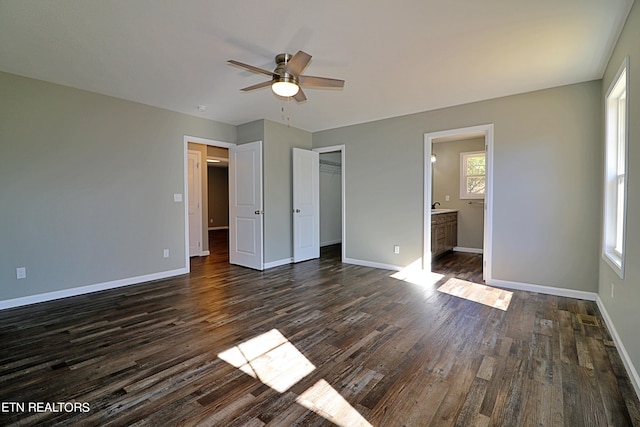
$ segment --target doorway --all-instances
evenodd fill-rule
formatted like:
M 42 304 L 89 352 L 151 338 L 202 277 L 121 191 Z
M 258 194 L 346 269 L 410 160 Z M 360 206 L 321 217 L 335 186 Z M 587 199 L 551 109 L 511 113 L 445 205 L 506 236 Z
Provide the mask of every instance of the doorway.
M 228 249 L 229 237 L 229 151 L 227 148 L 212 146 L 207 146 L 206 170 L 207 188 L 207 209 L 208 251 L 209 257 L 215 257 L 217 262 L 229 263 L 229 251 Z
M 212 226 L 209 204 L 210 195 L 209 188 L 209 164 L 216 163 L 225 164 L 228 171 L 228 156 L 224 159 L 225 152 L 236 144 L 185 135 L 183 140 L 185 167 L 184 189 L 185 199 L 185 265 L 188 273 L 190 269 L 190 256 L 208 256 L 211 252 L 210 228 L 218 229 L 215 218 Z M 201 215 L 198 219 L 192 218 L 199 222 L 199 227 L 190 227 L 190 207 L 193 198 L 188 195 L 193 191 L 198 191 L 200 198 Z M 199 168 L 197 177 L 190 177 L 189 173 L 195 169 L 189 167 L 189 158 L 192 151 L 200 152 L 200 162 L 203 166 Z M 201 241 L 199 253 L 194 253 L 190 249 L 196 246 L 192 243 L 194 239 Z M 199 236 L 192 236 L 193 229 L 198 229 Z M 193 180 L 197 181 L 199 189 L 194 189 Z M 216 210 L 216 218 L 220 218 L 220 213 Z M 228 192 L 227 194 L 227 219 L 228 217 Z M 211 162 L 206 160 L 213 160 L 218 162 Z M 228 250 L 225 255 L 228 259 Z
M 492 205 L 493 125 L 489 124 L 425 134 L 424 185 L 424 213 L 423 268 L 431 271 L 432 245 L 437 236 L 432 235 L 432 218 L 437 222 L 436 216 L 446 212 L 438 212 L 432 209 L 450 209 L 458 212 L 457 217 L 462 235 L 456 231 L 457 235 L 463 237 L 455 244 L 454 251 L 482 253 L 482 277 L 487 282 L 491 277 L 491 229 Z M 456 164 L 461 165 L 475 152 L 477 156 L 480 151 L 484 151 L 485 170 L 483 198 L 463 193 L 460 183 L 460 166 L 455 168 Z M 438 178 L 443 181 L 455 180 L 453 186 L 438 186 Z M 445 163 L 448 167 L 437 167 Z
M 345 179 L 345 145 L 339 145 L 321 148 L 317 148 L 313 150 L 319 153 L 320 171 L 320 235 L 321 257 L 326 254 L 329 256 L 339 249 L 341 256 L 341 261 L 344 262 L 346 255 L 346 244 L 345 221 L 346 214 Z

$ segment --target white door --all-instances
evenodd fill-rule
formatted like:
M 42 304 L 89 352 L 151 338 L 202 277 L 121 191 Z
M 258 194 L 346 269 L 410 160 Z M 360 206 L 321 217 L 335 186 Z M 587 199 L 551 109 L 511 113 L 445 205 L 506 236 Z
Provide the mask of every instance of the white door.
M 293 261 L 298 262 L 318 258 L 320 254 L 319 245 L 320 236 L 319 229 L 319 156 L 317 152 L 293 148 L 293 239 L 294 243 L 293 252 Z
M 201 201 L 202 197 L 201 186 L 201 174 L 200 170 L 201 156 L 199 151 L 192 150 L 188 150 L 188 213 L 189 235 L 189 256 L 197 256 L 201 255 L 202 241 L 202 205 Z
M 229 153 L 229 258 L 231 263 L 263 271 L 263 199 L 262 176 L 262 141 L 251 143 L 239 145 L 230 148 Z

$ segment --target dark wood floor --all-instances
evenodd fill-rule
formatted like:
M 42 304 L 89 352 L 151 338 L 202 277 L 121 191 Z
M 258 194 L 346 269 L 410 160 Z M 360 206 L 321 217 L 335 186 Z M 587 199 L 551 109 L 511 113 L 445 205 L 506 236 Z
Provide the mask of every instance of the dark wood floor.
M 479 279 L 479 255 L 457 254 L 439 259 L 433 269 L 441 274 L 405 277 L 389 271 L 340 263 L 340 247 L 325 248 L 321 259 L 259 272 L 227 264 L 225 232 L 222 239 L 213 238 L 210 257 L 193 259 L 191 275 L 0 312 L 0 425 L 91 425 L 322 426 L 335 425 L 348 426 L 617 426 L 640 425 L 640 405 L 595 303 L 522 291 L 512 292 L 485 287 Z M 53 412 L 29 412 L 29 402 L 76 402 L 81 410 Z M 8 406 L 10 402 L 24 403 L 25 412 Z

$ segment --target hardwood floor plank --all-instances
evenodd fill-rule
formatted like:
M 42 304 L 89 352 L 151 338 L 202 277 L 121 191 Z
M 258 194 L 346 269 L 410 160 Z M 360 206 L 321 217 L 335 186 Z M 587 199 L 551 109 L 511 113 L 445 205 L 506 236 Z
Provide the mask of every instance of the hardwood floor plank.
M 432 267 L 444 277 L 435 284 L 421 285 L 396 278 L 394 272 L 340 263 L 340 246 L 322 248 L 322 258 L 259 272 L 228 264 L 226 231 L 211 232 L 211 256 L 191 259 L 191 274 L 92 294 L 0 311 L 0 402 L 84 402 L 91 406 L 88 411 L 61 412 L 24 410 L 0 411 L 0 425 L 146 425 L 297 426 L 364 425 L 379 426 L 504 426 L 525 425 L 576 426 L 585 425 L 640 426 L 640 404 L 595 302 L 483 286 L 481 271 L 482 256 L 456 253 L 437 258 Z M 595 319 L 596 325 L 586 324 L 584 320 Z

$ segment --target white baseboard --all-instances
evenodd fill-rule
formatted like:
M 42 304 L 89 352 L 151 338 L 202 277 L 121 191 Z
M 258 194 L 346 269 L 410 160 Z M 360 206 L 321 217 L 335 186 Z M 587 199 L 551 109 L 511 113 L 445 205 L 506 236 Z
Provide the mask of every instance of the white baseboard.
M 67 289 L 57 291 L 0 301 L 0 310 L 22 306 L 64 298 L 90 293 L 146 282 L 172 277 L 188 273 L 187 268 L 178 269 L 112 281 Z
M 206 250 L 208 251 L 199 251 L 201 252 L 196 254 L 190 255 L 189 256 L 190 258 L 197 257 L 201 257 L 208 256 L 210 255 L 210 251 Z
M 322 247 L 337 244 L 341 243 L 343 241 L 340 239 L 339 239 L 331 241 L 323 242 L 320 243 L 320 247 Z
M 461 247 L 457 246 L 453 248 L 453 251 L 458 252 L 470 253 L 483 254 L 483 249 L 481 248 L 475 248 Z
M 609 330 L 629 376 L 637 396 L 640 400 L 640 376 L 624 346 L 623 342 L 618 334 L 613 322 L 608 313 L 604 304 L 598 294 L 596 302 L 606 324 L 606 325 Z
M 267 269 L 276 267 L 293 263 L 293 258 L 287 258 L 283 259 L 266 263 L 264 263 L 263 267 L 265 270 Z
M 406 268 L 401 266 L 380 263 L 368 261 L 349 258 L 344 258 L 342 262 L 349 264 L 351 264 L 369 267 L 382 269 L 396 271 L 400 271 Z
M 592 301 L 596 301 L 597 293 L 570 289 L 552 287 L 548 286 L 538 285 L 494 279 L 490 279 L 488 282 L 489 285 L 510 289 L 527 291 L 541 293 L 551 295 L 580 299 Z

